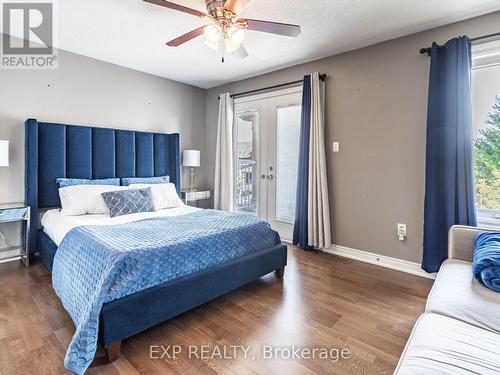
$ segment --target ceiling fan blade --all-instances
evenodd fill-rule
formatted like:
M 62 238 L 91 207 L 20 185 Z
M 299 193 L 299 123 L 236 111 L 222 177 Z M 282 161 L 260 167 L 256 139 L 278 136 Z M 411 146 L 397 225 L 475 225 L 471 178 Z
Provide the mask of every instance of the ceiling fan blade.
M 226 9 L 230 11 L 235 14 L 239 14 L 248 4 L 250 0 L 227 0 L 224 6 L 224 9 Z
M 189 41 L 203 34 L 205 26 L 202 26 L 183 35 L 166 43 L 168 46 L 172 47 L 176 47 Z
M 240 59 L 244 59 L 244 58 L 248 57 L 248 53 L 246 49 L 242 44 L 240 47 L 240 48 L 233 52 L 233 56 L 234 56 Z
M 288 24 L 266 21 L 250 19 L 242 19 L 242 21 L 246 21 L 247 25 L 247 29 L 250 30 L 270 33 L 287 36 L 294 37 L 298 36 L 301 32 L 301 27 L 298 25 Z
M 165 7 L 171 9 L 186 13 L 200 17 L 204 17 L 207 15 L 206 14 L 200 11 L 193 9 L 177 4 L 164 0 L 142 0 L 144 1 L 153 4 Z

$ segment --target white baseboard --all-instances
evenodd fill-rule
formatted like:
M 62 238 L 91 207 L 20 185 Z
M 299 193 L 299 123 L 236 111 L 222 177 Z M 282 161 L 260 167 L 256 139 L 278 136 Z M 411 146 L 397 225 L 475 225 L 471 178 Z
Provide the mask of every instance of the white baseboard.
M 432 279 L 435 279 L 436 275 L 435 273 L 430 274 L 424 271 L 419 263 L 411 262 L 370 252 L 350 248 L 338 245 L 331 245 L 330 248 L 323 249 L 324 252 L 351 259 L 384 267 Z

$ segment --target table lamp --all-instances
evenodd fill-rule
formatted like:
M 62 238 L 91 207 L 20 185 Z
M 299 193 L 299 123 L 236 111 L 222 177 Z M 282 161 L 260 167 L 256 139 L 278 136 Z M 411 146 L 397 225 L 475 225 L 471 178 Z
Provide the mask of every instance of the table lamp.
M 9 141 L 7 140 L 0 140 L 0 167 L 4 167 L 9 166 Z
M 200 151 L 198 150 L 184 150 L 183 153 L 183 166 L 186 167 L 190 167 L 190 185 L 189 190 L 190 192 L 195 191 L 194 186 L 194 168 L 196 167 L 200 167 Z
M 5 167 L 9 166 L 9 141 L 5 140 L 0 140 L 0 167 Z M 8 246 L 6 239 L 2 232 L 0 232 L 0 248 L 3 248 Z

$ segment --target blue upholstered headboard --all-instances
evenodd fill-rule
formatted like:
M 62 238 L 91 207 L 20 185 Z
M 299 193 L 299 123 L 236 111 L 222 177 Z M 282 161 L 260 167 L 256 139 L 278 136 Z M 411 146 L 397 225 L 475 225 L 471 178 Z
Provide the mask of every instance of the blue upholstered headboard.
M 172 183 L 180 190 L 180 163 L 179 134 L 164 134 L 70 125 L 38 122 L 34 119 L 28 119 L 25 124 L 25 200 L 32 210 L 31 228 L 37 228 L 38 210 L 44 208 L 59 207 L 60 203 L 56 181 L 58 177 L 81 178 L 147 177 L 169 175 Z M 29 247 L 31 252 L 36 252 L 36 230 L 32 230 Z

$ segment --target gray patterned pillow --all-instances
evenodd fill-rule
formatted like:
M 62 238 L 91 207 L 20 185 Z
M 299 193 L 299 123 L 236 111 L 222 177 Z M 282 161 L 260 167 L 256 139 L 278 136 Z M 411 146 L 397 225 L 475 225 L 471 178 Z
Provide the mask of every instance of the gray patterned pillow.
M 153 212 L 155 209 L 152 197 L 151 189 L 150 187 L 142 189 L 134 189 L 106 192 L 101 194 L 106 204 L 110 211 L 110 216 L 114 217 L 136 213 L 143 212 Z

